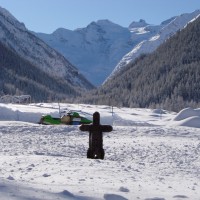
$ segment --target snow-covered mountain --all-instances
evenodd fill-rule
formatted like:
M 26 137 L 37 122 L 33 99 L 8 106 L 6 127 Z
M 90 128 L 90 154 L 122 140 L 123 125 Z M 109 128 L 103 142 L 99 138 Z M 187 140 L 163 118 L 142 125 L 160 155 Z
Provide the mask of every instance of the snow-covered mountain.
M 192 13 L 188 14 L 188 13 L 180 15 L 181 16 L 174 17 L 161 23 L 161 25 L 157 26 L 151 26 L 147 24 L 143 21 L 138 25 L 140 26 L 135 26 L 135 24 L 131 24 L 129 28 L 132 33 L 134 33 L 133 37 L 135 38 L 139 37 L 139 38 L 143 37 L 143 40 L 136 45 L 135 45 L 133 49 L 122 58 L 115 68 L 112 73 L 108 78 L 107 80 L 112 77 L 117 73 L 125 66 L 129 63 L 134 61 L 136 58 L 142 54 L 150 53 L 154 51 L 161 44 L 167 39 L 171 36 L 175 34 L 178 30 L 182 29 L 191 21 L 192 21 L 197 18 L 200 14 L 200 10 L 197 10 Z M 147 35 L 151 37 L 146 37 Z
M 100 85 L 111 72 L 112 72 L 113 68 L 124 55 L 131 50 L 134 44 L 131 38 L 131 34 L 129 30 L 111 22 L 107 20 L 98 20 L 100 21 L 90 23 L 86 28 L 77 29 L 73 31 L 62 28 L 58 29 L 51 34 L 37 33 L 36 35 L 39 37 L 52 47 L 61 53 L 75 65 L 85 76 L 89 80 L 96 85 Z
M 19 56 L 33 64 L 35 66 L 52 76 L 62 79 L 73 86 L 78 86 L 82 88 L 92 88 L 92 85 L 79 72 L 77 68 L 76 68 L 63 56 L 34 35 L 28 30 L 26 28 L 23 23 L 21 23 L 6 10 L 0 7 L 0 41 L 10 49 L 19 55 Z
M 111 76 L 125 65 L 143 53 L 148 53 L 153 51 L 163 42 L 177 31 L 185 26 L 190 21 L 200 14 L 200 11 L 196 11 L 189 14 L 185 14 L 175 17 L 173 17 L 163 22 L 159 25 L 151 25 L 142 19 L 138 22 L 132 22 L 129 27 L 125 28 L 106 20 L 100 20 L 96 22 L 93 22 L 86 27 L 77 29 L 73 31 L 62 28 L 58 29 L 51 34 L 34 33 L 52 47 L 61 53 L 75 65 L 80 69 L 80 70 L 93 84 L 98 85 L 102 84 L 111 73 Z

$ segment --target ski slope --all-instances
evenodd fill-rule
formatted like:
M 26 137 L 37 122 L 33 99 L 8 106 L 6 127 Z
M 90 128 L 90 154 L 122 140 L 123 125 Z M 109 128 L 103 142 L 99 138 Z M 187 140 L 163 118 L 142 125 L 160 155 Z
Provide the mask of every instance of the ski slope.
M 200 200 L 200 113 L 199 109 L 186 108 L 178 113 L 169 112 L 165 110 L 157 109 L 153 110 L 149 109 L 129 108 L 113 108 L 113 114 L 110 106 L 102 106 L 66 104 L 52 104 L 42 103 L 40 104 L 21 105 L 15 104 L 0 104 L 0 200 L 97 200 L 123 200 L 127 199 L 132 200 L 182 200 L 186 199 L 195 200 Z M 104 135 L 105 160 L 94 160 L 85 158 L 88 147 L 88 133 L 79 131 L 79 126 L 55 125 L 51 125 L 47 126 L 38 124 L 41 115 L 46 114 L 50 114 L 55 117 L 59 117 L 59 110 L 64 111 L 74 110 L 80 112 L 88 118 L 92 118 L 92 114 L 97 110 L 101 116 L 101 124 L 109 124 L 113 126 L 113 131 Z

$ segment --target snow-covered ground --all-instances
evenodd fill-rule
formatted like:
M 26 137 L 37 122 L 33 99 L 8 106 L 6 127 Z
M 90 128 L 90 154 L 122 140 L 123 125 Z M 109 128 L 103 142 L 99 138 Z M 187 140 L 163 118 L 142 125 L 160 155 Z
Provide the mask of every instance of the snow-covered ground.
M 59 117 L 58 104 L 52 104 L 42 103 L 40 104 L 21 105 L 13 104 L 0 104 L 0 200 L 7 200 L 94 200 L 102 199 L 107 200 L 182 200 L 186 199 L 195 200 L 200 200 L 200 110 L 196 109 L 186 108 L 178 113 L 174 113 L 158 109 L 154 110 L 148 109 L 113 108 L 113 114 L 110 106 L 101 106 L 66 104 L 60 104 L 60 110 L 77 110 L 90 119 L 95 111 L 99 112 L 101 116 L 101 124 L 109 124 L 113 125 L 113 131 L 109 133 L 104 133 L 104 138 L 105 160 L 99 160 L 87 159 L 86 154 L 88 147 L 88 133 L 79 131 L 79 126 L 55 125 L 51 125 L 47 126 L 38 124 L 42 114 L 50 114 L 56 117 Z

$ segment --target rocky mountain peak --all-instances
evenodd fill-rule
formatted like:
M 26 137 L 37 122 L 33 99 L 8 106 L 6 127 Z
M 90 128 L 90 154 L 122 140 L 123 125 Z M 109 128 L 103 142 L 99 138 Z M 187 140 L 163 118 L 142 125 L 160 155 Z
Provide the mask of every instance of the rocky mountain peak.
M 138 22 L 134 21 L 129 25 L 129 29 L 136 28 L 145 27 L 149 25 L 144 19 L 140 19 Z

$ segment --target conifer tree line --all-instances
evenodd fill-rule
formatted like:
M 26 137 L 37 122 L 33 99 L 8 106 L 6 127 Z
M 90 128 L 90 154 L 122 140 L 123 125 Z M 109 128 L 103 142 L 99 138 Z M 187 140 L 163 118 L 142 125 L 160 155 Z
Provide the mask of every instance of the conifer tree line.
M 196 107 L 200 106 L 200 17 L 193 22 L 187 25 L 187 27 L 177 33 L 172 37 L 163 43 L 155 52 L 148 55 L 142 55 L 133 62 L 129 64 L 122 70 L 97 90 L 95 90 L 83 96 L 80 100 L 91 104 L 104 104 L 116 106 L 156 108 L 161 108 L 169 110 L 178 111 L 183 108 L 188 107 Z

